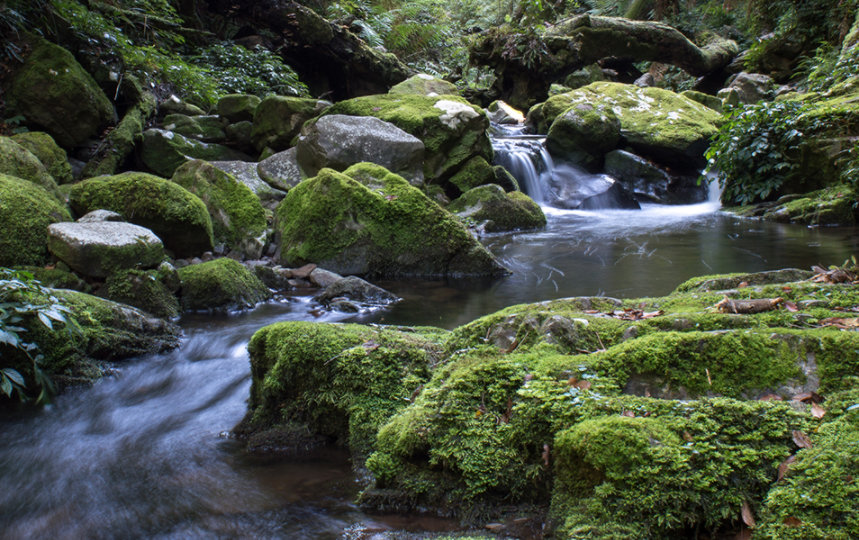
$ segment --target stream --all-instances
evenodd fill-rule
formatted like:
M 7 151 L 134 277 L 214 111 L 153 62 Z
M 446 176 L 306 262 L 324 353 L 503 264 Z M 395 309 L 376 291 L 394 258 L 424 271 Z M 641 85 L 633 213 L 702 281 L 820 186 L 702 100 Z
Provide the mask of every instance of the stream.
M 627 297 L 664 295 L 690 277 L 702 274 L 838 264 L 859 251 L 854 228 L 810 228 L 740 219 L 718 212 L 718 202 L 683 206 L 643 205 L 641 210 L 576 211 L 545 207 L 549 223 L 545 230 L 491 235 L 481 239 L 514 274 L 506 278 L 491 280 L 377 282 L 404 299 L 390 308 L 360 314 L 320 313 L 310 297 L 288 296 L 243 313 L 224 315 L 189 315 L 180 320 L 185 333 L 180 348 L 168 354 L 149 356 L 115 365 L 115 374 L 91 386 L 67 392 L 47 409 L 0 422 L 0 538 L 371 538 L 387 531 L 455 531 L 456 523 L 428 518 L 366 515 L 352 503 L 359 488 L 345 453 L 335 451 L 302 461 L 248 457 L 226 433 L 244 417 L 251 375 L 245 346 L 256 329 L 277 321 L 300 320 L 442 326 L 449 329 L 510 305 L 580 295 Z

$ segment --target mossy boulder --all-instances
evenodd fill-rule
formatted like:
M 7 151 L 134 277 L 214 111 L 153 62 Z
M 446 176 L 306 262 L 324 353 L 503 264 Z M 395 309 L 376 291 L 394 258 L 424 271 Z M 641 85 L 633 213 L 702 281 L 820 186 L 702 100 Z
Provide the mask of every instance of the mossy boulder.
M 268 147 L 275 151 L 284 150 L 292 146 L 292 141 L 299 133 L 304 123 L 323 112 L 331 104 L 327 101 L 305 98 L 278 96 L 268 96 L 256 107 L 253 119 L 253 127 L 251 135 L 253 143 L 259 152 Z
M 720 113 L 723 111 L 723 107 L 722 100 L 715 96 L 693 90 L 688 90 L 681 92 L 681 95 L 704 105 Z
M 540 206 L 522 192 L 516 191 L 506 193 L 502 187 L 495 184 L 488 184 L 470 190 L 449 205 L 447 209 L 461 218 L 474 221 L 479 229 L 489 233 L 515 230 L 520 229 L 534 229 L 546 226 L 546 218 Z
M 261 102 L 260 98 L 251 94 L 230 94 L 221 97 L 217 104 L 217 109 L 218 115 L 233 123 L 253 120 L 255 111 Z
M 472 157 L 479 156 L 488 161 L 492 160 L 492 148 L 485 131 L 489 126 L 489 121 L 482 109 L 457 96 L 439 96 L 433 97 L 409 94 L 388 94 L 384 95 L 365 96 L 339 102 L 327 110 L 324 114 L 338 114 L 358 116 L 373 116 L 391 123 L 421 140 L 425 144 L 424 177 L 429 182 L 442 182 L 454 174 Z
M 150 268 L 157 266 L 165 257 L 163 243 L 151 230 L 129 223 L 110 221 L 96 222 L 56 223 L 48 227 L 48 248 L 54 256 L 82 275 L 90 277 L 104 278 L 121 269 Z
M 114 121 L 114 110 L 110 101 L 93 79 L 80 65 L 69 51 L 40 38 L 32 39 L 32 50 L 13 77 L 5 98 L 9 110 L 24 116 L 28 124 L 46 131 L 63 147 L 73 147 L 98 134 L 101 129 Z
M 611 110 L 619 120 L 623 140 L 637 152 L 652 157 L 658 161 L 693 168 L 704 164 L 703 155 L 708 146 L 710 138 L 716 133 L 722 116 L 710 108 L 688 98 L 664 89 L 607 82 L 596 82 L 571 92 L 550 97 L 541 108 L 542 120 L 541 126 L 546 127 L 552 124 L 556 118 L 574 106 L 584 104 L 598 109 Z
M 596 107 L 589 103 L 578 103 L 560 114 L 552 123 L 548 131 L 546 142 L 547 148 L 553 156 L 578 164 L 592 171 L 601 170 L 604 155 L 617 147 L 621 136 L 621 123 L 613 111 L 604 104 Z
M 458 91 L 455 85 L 449 82 L 424 73 L 419 73 L 393 86 L 389 91 L 390 94 L 414 94 L 427 96 L 440 95 L 457 95 Z
M 427 329 L 410 330 L 353 325 L 283 322 L 264 327 L 255 333 L 248 346 L 251 359 L 252 383 L 249 414 L 238 431 L 249 435 L 249 446 L 261 449 L 275 450 L 277 445 L 278 433 L 299 426 L 304 432 L 303 440 L 293 440 L 290 445 L 306 445 L 308 439 L 320 437 L 350 448 L 354 455 L 365 456 L 371 449 L 379 426 L 408 404 L 410 398 L 429 377 L 431 366 L 437 362 L 440 349 L 437 337 L 444 332 Z
M 180 294 L 182 310 L 189 311 L 219 309 L 227 310 L 249 308 L 271 297 L 271 292 L 253 273 L 240 263 L 232 259 L 224 257 L 210 261 L 180 268 L 181 288 Z
M 303 180 L 305 176 L 298 164 L 297 157 L 297 148 L 294 147 L 287 150 L 276 153 L 260 161 L 257 167 L 258 176 L 273 188 L 281 191 L 286 192 Z
M 35 155 L 57 184 L 66 184 L 74 181 L 73 175 L 66 151 L 57 145 L 53 138 L 45 132 L 32 131 L 13 135 L 12 140 Z
M 485 248 L 471 236 L 457 219 L 402 178 L 377 165 L 364 163 L 352 166 L 343 173 L 324 168 L 316 177 L 304 181 L 291 189 L 276 211 L 280 261 L 291 266 L 299 266 L 311 262 L 341 274 L 359 274 L 373 276 L 427 276 L 500 275 L 506 272 Z
M 16 177 L 0 174 L 0 228 L 3 232 L 0 236 L 0 266 L 33 265 L 41 265 L 47 262 L 47 229 L 50 224 L 65 221 L 71 221 L 71 216 L 65 206 L 61 204 L 42 187 Z
M 54 330 L 50 330 L 34 318 L 27 318 L 20 324 L 28 329 L 27 338 L 39 346 L 39 352 L 45 356 L 41 367 L 61 388 L 69 384 L 89 383 L 104 375 L 108 370 L 107 363 L 151 353 L 156 353 L 178 347 L 180 332 L 178 327 L 166 321 L 151 316 L 133 307 L 76 291 L 48 289 L 58 302 L 68 308 L 78 327 L 77 331 L 69 331 L 64 325 L 56 324 Z M 24 358 L 16 350 L 0 345 L 6 365 L 17 369 L 26 376 L 29 386 L 32 379 L 29 359 Z M 30 298 L 29 302 L 37 302 L 38 298 Z
M 190 257 L 198 255 L 213 248 L 212 222 L 205 204 L 196 196 L 176 183 L 145 173 L 130 172 L 117 175 L 92 178 L 73 185 L 70 194 L 70 205 L 79 216 L 98 209 L 107 209 L 118 213 L 130 222 L 152 230 L 176 257 Z
M 64 203 L 64 199 L 55 181 L 40 160 L 32 153 L 24 147 L 15 142 L 11 137 L 0 136 L 0 173 L 20 178 L 42 187 L 56 199 Z
M 161 127 L 165 130 L 182 135 L 186 137 L 206 142 L 222 143 L 226 141 L 225 125 L 225 121 L 218 116 L 213 115 L 191 116 L 176 114 L 170 114 L 165 117 L 162 122 Z
M 849 226 L 855 224 L 859 214 L 856 207 L 857 195 L 854 188 L 848 185 L 835 185 L 830 187 L 800 195 L 785 195 L 774 202 L 764 203 L 742 207 L 732 207 L 725 210 L 740 215 L 750 217 L 758 217 L 766 220 L 787 223 L 794 223 L 815 226 Z
M 245 185 L 239 182 L 232 176 L 204 161 L 194 160 L 179 167 L 170 179 L 201 199 L 206 206 L 212 221 L 215 243 L 225 243 L 230 249 L 247 258 L 256 259 L 261 256 L 266 242 L 266 215 L 258 197 Z
M 106 296 L 111 300 L 133 306 L 158 317 L 165 318 L 172 318 L 179 315 L 179 301 L 164 282 L 164 278 L 159 270 L 144 270 L 130 269 L 115 272 L 108 277 L 105 283 Z
M 211 165 L 234 177 L 238 181 L 250 189 L 268 209 L 274 206 L 285 197 L 285 191 L 278 187 L 275 182 L 268 182 L 261 177 L 259 164 L 254 162 L 240 161 L 211 161 Z
M 475 156 L 467 161 L 449 180 L 447 184 L 449 194 L 453 196 L 457 196 L 467 192 L 476 187 L 489 184 L 494 183 L 496 179 L 496 171 L 490 163 L 481 156 Z
M 140 159 L 147 169 L 158 175 L 165 177 L 171 176 L 177 168 L 188 161 L 195 159 L 210 161 L 253 161 L 250 157 L 241 152 L 220 144 L 207 143 L 172 132 L 153 128 L 145 131 L 140 147 Z

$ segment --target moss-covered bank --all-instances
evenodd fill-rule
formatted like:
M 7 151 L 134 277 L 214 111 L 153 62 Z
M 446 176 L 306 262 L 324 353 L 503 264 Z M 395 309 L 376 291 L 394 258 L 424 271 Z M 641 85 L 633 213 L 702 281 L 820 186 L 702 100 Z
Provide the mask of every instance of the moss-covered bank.
M 549 529 L 562 538 L 668 538 L 735 534 L 745 527 L 742 514 L 757 516 L 764 523 L 760 532 L 768 538 L 848 538 L 858 534 L 855 489 L 855 427 L 859 419 L 859 335 L 853 309 L 859 307 L 859 291 L 851 284 L 827 284 L 808 279 L 809 273 L 793 271 L 712 276 L 689 280 L 667 297 L 638 299 L 578 298 L 511 307 L 448 332 L 375 327 L 290 323 L 260 329 L 250 344 L 254 380 L 249 415 L 241 430 L 254 447 L 278 447 L 271 441 L 335 441 L 350 447 L 372 476 L 360 499 L 366 507 L 387 511 L 427 510 L 479 522 L 522 508 L 547 512 Z M 822 503 L 807 500 L 805 490 L 821 492 Z M 724 304 L 725 296 L 750 304 Z M 818 454 L 827 471 L 815 464 Z

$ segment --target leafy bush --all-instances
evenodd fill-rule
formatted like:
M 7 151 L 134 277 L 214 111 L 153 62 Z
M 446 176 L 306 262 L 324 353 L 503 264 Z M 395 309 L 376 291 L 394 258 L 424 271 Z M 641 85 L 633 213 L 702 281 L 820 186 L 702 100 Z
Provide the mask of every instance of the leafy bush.
M 24 356 L 29 363 L 28 370 L 38 392 L 37 403 L 46 403 L 53 392 L 53 384 L 49 377 L 42 369 L 41 364 L 43 357 L 37 344 L 26 340 L 27 324 L 40 324 L 53 331 L 57 323 L 71 332 L 77 329 L 77 324 L 71 316 L 71 311 L 49 289 L 42 286 L 31 273 L 0 268 L 0 351 L 11 348 Z M 22 401 L 29 399 L 25 381 L 25 374 L 12 367 L 1 367 L 0 372 L 0 392 L 10 398 L 16 392 Z
M 708 161 L 707 172 L 716 173 L 723 190 L 722 200 L 729 203 L 748 204 L 769 198 L 783 183 L 786 177 L 798 167 L 797 158 L 804 137 L 797 119 L 807 106 L 797 102 L 786 101 L 766 103 L 730 109 L 726 115 L 726 121 L 711 143 L 706 155 Z
M 271 93 L 303 97 L 309 96 L 307 88 L 292 68 L 284 63 L 280 57 L 259 45 L 253 51 L 226 41 L 209 47 L 188 59 L 192 64 L 208 73 L 216 82 L 218 91 L 222 93 L 247 93 L 262 96 Z

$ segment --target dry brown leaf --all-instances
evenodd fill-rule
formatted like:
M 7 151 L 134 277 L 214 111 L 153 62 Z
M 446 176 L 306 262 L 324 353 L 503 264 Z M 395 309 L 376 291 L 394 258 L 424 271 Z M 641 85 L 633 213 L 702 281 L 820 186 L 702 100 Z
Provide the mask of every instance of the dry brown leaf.
M 737 314 L 754 314 L 774 310 L 785 301 L 780 297 L 772 299 L 732 299 L 726 296 L 714 306 L 721 312 Z
M 750 506 L 748 502 L 744 501 L 742 506 L 741 513 L 742 519 L 745 524 L 751 529 L 755 528 L 755 522 L 754 515 Z
M 542 458 L 545 465 L 547 468 L 550 464 L 550 447 L 548 444 L 544 444 L 543 447 Z
M 738 288 L 745 288 L 749 286 L 749 283 L 745 281 L 738 283 L 737 289 Z
M 783 292 L 788 293 L 792 292 L 792 287 L 788 286 L 783 286 L 782 289 Z
M 794 401 L 799 401 L 805 403 L 822 403 L 824 399 L 820 395 L 814 392 L 804 392 L 794 396 L 792 399 Z
M 712 386 L 712 381 L 710 373 L 708 368 L 705 368 L 708 384 L 710 386 Z
M 825 409 L 816 403 L 812 403 L 811 408 L 811 415 L 817 419 L 821 419 L 826 413 Z
M 601 312 L 598 310 L 584 310 L 583 313 L 588 314 L 597 314 Z
M 790 465 L 796 461 L 796 455 L 791 455 L 779 465 L 778 470 L 778 480 L 781 481 L 786 475 L 790 467 Z
M 626 410 L 622 412 L 622 416 L 627 417 L 633 418 L 635 417 L 635 413 L 632 411 Z
M 813 447 L 812 443 L 809 437 L 803 432 L 795 429 L 792 433 L 792 438 L 794 443 L 800 448 L 805 448 L 809 449 Z
M 693 436 L 687 431 L 684 431 L 682 435 L 683 439 L 688 442 L 693 442 L 694 440 Z
M 859 328 L 859 318 L 851 318 L 833 317 L 831 318 L 823 319 L 819 321 L 820 326 L 830 326 L 835 327 L 840 329 L 844 329 Z
M 380 345 L 374 341 L 373 340 L 369 340 L 362 345 L 365 350 L 369 352 L 369 351 L 373 351 L 379 348 Z
M 783 524 L 789 527 L 798 527 L 803 525 L 802 521 L 797 518 L 792 516 L 789 516 L 784 519 Z
M 800 311 L 796 303 L 790 301 L 785 301 L 785 306 L 789 312 L 796 312 Z
M 757 400 L 764 401 L 781 401 L 784 399 L 779 395 L 770 393 L 762 396 Z

